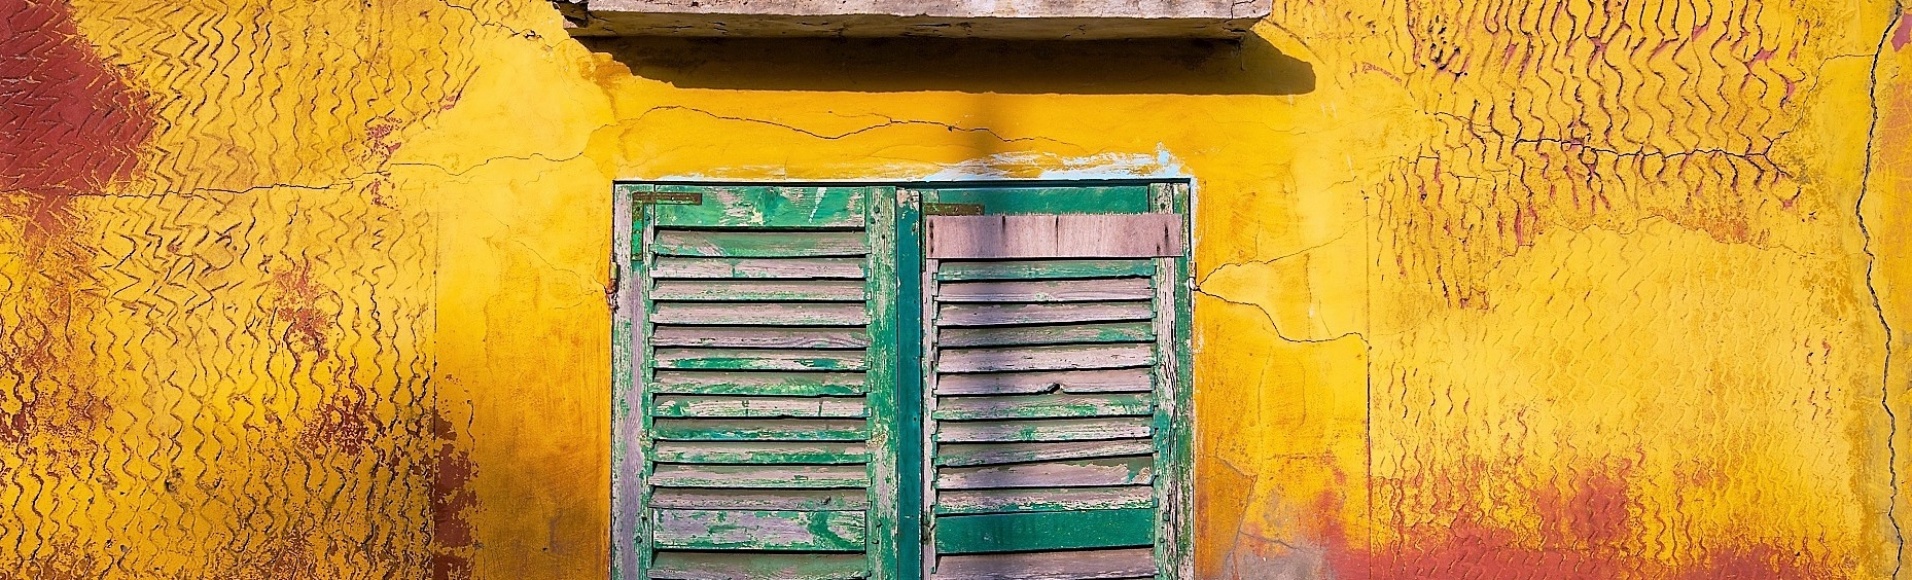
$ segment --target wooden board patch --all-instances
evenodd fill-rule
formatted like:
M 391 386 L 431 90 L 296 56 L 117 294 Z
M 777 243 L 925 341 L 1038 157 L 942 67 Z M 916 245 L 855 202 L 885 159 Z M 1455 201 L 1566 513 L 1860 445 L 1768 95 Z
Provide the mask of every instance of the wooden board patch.
M 929 257 L 937 259 L 1110 258 L 1178 257 L 1184 253 L 1183 218 L 1180 214 L 1156 213 L 1152 214 L 1091 214 L 932 216 L 925 218 L 928 228 L 926 249 Z

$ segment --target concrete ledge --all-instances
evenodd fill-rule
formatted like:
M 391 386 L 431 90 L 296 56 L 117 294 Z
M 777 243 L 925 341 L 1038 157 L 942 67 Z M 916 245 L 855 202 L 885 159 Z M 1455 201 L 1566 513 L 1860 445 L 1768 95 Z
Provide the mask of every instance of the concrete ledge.
M 572 22 L 574 36 L 798 37 L 806 36 L 881 37 L 921 36 L 1017 39 L 1098 40 L 1129 38 L 1237 38 L 1270 13 L 1272 0 L 1137 0 L 1118 2 L 1100 0 L 556 0 Z

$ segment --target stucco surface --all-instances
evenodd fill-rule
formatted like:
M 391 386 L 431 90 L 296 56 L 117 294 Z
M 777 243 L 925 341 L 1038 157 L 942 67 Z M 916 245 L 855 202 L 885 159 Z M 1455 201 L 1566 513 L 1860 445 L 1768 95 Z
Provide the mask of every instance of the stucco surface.
M 0 487 L 0 578 L 596 578 L 608 568 L 610 180 L 676 178 L 819 180 L 1174 175 L 1196 179 L 1197 572 L 1202 578 L 1887 578 L 1899 573 L 1905 506 L 1912 266 L 1912 11 L 1886 1 L 1498 0 L 1286 2 L 1241 45 L 842 40 L 746 42 L 572 40 L 547 2 L 510 0 L 357 2 L 0 0 L 0 111 Z

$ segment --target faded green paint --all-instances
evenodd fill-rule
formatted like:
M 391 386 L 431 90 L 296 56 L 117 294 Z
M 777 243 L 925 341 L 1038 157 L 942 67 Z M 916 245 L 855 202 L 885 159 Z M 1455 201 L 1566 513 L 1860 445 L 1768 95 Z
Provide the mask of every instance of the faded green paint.
M 747 559 L 725 559 L 714 554 L 677 552 L 663 555 L 658 558 L 656 569 L 676 578 L 742 578 L 792 580 L 856 580 L 868 577 L 869 564 L 862 554 L 782 554 L 772 553 L 756 554 Z
M 841 373 L 754 372 L 750 373 L 701 372 L 676 372 L 660 379 L 649 380 L 654 392 L 676 394 L 798 396 L 838 396 L 859 395 L 865 393 L 865 380 L 860 374 Z
M 1152 325 L 1147 322 L 1119 322 L 1052 326 L 1022 327 L 945 329 L 940 332 L 939 343 L 946 347 L 991 346 L 1027 346 L 1059 344 L 1138 342 L 1154 342 L 1156 338 Z
M 648 205 L 657 225 L 669 227 L 782 227 L 788 228 L 863 227 L 872 189 L 852 187 L 711 186 L 687 185 L 656 185 L 657 192 L 692 192 L 704 194 L 704 203 L 697 205 Z
M 1146 260 L 1026 260 L 1010 262 L 943 262 L 936 275 L 937 280 L 944 281 L 997 280 L 1012 279 L 1075 279 L 1121 277 L 1147 277 L 1156 275 L 1156 269 L 1152 261 Z
M 1150 206 L 1150 188 L 1147 184 L 1105 186 L 1063 185 L 1044 187 L 942 187 L 925 190 L 924 203 L 980 205 L 983 214 L 993 215 L 1092 213 L 1102 214 L 1125 213 L 1147 213 Z
M 828 551 L 841 552 L 862 551 L 867 533 L 866 518 L 863 512 L 845 511 L 757 511 L 735 510 L 658 510 L 656 516 L 659 521 L 670 520 L 673 526 L 661 526 L 656 543 L 659 549 L 726 550 Z
M 1056 511 L 940 517 L 937 526 L 936 544 L 939 554 L 958 554 L 1147 546 L 1154 542 L 1155 509 L 1132 509 Z
M 898 509 L 896 557 L 893 561 L 897 580 L 919 580 L 925 574 L 921 566 L 924 530 L 924 477 L 928 469 L 923 451 L 924 426 L 922 405 L 926 364 L 923 349 L 926 336 L 921 308 L 924 292 L 922 274 L 924 236 L 921 191 L 897 190 L 895 263 L 898 267 L 896 294 L 896 327 L 898 427 L 895 437 L 898 465 L 897 505 Z
M 866 548 L 872 562 L 892 564 L 873 566 L 870 571 L 872 580 L 890 580 L 896 578 L 899 552 L 901 511 L 899 449 L 905 442 L 898 434 L 898 414 L 900 367 L 898 314 L 899 310 L 897 248 L 899 244 L 894 188 L 873 188 L 865 228 L 869 235 L 871 273 L 868 279 L 868 309 L 871 314 L 869 329 L 872 342 L 867 351 L 872 363 L 867 373 L 870 447 L 877 450 L 868 465 L 872 499 L 869 522 L 873 529 Z
M 775 446 L 753 442 L 747 445 L 728 445 L 724 447 L 707 446 L 699 447 L 674 447 L 658 446 L 653 455 L 654 460 L 661 462 L 712 464 L 758 464 L 763 465 L 786 464 L 863 464 L 870 460 L 868 448 L 860 444 L 837 447 L 809 444 L 791 444 Z
M 654 252 L 661 255 L 710 257 L 766 258 L 789 257 L 831 257 L 860 256 L 870 252 L 865 233 L 850 231 L 829 231 L 805 232 L 752 230 L 748 231 L 721 230 L 715 231 L 693 231 L 674 231 L 659 235 Z
M 652 436 L 658 439 L 694 441 L 733 441 L 756 440 L 783 441 L 861 441 L 871 436 L 866 420 L 753 421 L 746 420 L 671 419 L 653 419 Z
M 1087 394 L 1082 395 L 1047 393 L 1049 394 L 994 397 L 968 397 L 939 406 L 933 416 L 939 420 L 1028 419 L 1150 415 L 1154 410 L 1153 395 L 1148 393 Z

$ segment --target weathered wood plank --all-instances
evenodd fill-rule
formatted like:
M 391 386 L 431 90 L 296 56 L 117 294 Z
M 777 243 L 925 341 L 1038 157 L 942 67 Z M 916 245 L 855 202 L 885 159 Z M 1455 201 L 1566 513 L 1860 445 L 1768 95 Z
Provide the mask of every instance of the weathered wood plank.
M 711 325 L 791 325 L 828 326 L 863 326 L 869 323 L 869 316 L 863 303 L 754 303 L 746 305 L 718 303 L 680 302 L 657 302 L 652 305 L 650 321 L 659 324 Z
M 806 372 L 693 371 L 659 370 L 654 374 L 651 390 L 657 393 L 723 395 L 800 396 L 843 396 L 864 394 L 864 376 L 860 373 Z
M 956 282 L 939 285 L 936 298 L 943 302 L 1058 302 L 1148 300 L 1155 298 L 1151 279 L 1142 277 L 1070 280 L 1023 280 Z
M 970 467 L 946 467 L 937 469 L 936 480 L 938 489 L 952 490 L 971 489 L 1088 487 L 1151 484 L 1154 473 L 1154 459 L 1149 456 L 1126 457 Z
M 1150 301 L 1128 301 L 1124 302 L 1037 303 L 958 303 L 940 304 L 935 323 L 939 326 L 987 326 L 1148 320 L 1155 315 Z
M 863 371 L 868 367 L 867 358 L 863 350 L 674 348 L 654 348 L 653 362 L 658 369 L 703 370 Z
M 660 418 L 653 421 L 653 436 L 658 439 L 692 441 L 858 441 L 868 438 L 868 421 L 848 419 L 788 419 L 768 420 L 746 419 L 668 419 Z
M 938 420 L 1019 419 L 1115 416 L 1143 416 L 1153 414 L 1153 397 L 1147 393 L 1064 394 L 1050 394 L 970 397 L 948 397 L 940 399 L 933 415 Z
M 1012 443 L 951 444 L 940 446 L 934 459 L 935 465 L 955 467 L 1062 460 L 1146 455 L 1154 452 L 1153 440 L 1144 438 L 1100 441 Z
M 862 279 L 866 276 L 867 259 L 843 257 L 837 258 L 711 258 L 689 257 L 658 257 L 653 262 L 652 277 L 659 280 L 666 279 Z
M 867 491 L 860 489 L 788 489 L 772 490 L 750 489 L 676 488 L 659 488 L 653 491 L 651 507 L 667 509 L 849 511 L 866 510 L 868 505 Z
M 1023 442 L 1101 440 L 1147 437 L 1152 433 L 1152 422 L 1149 417 L 1119 417 L 1113 418 L 939 422 L 937 440 L 946 443 L 969 442 Z
M 726 185 L 659 185 L 654 189 L 660 193 L 684 192 L 702 194 L 702 203 L 695 205 L 657 205 L 649 207 L 656 224 L 663 227 L 863 227 L 865 223 L 870 188 L 841 187 L 732 186 Z
M 784 280 L 780 279 L 738 280 L 733 279 L 715 280 L 682 279 L 656 281 L 649 296 L 654 300 L 722 301 L 862 301 L 866 299 L 865 282 L 853 279 L 833 280 Z
M 956 374 L 939 377 L 935 389 L 936 395 L 994 395 L 1029 394 L 1059 391 L 1070 393 L 1145 392 L 1152 390 L 1153 376 L 1149 368 L 1127 369 L 1080 371 L 1055 371 L 978 374 Z
M 769 257 L 828 257 L 861 256 L 870 253 L 865 233 L 861 231 L 689 230 L 673 229 L 660 229 L 656 234 L 652 249 L 657 255 L 708 257 L 764 258 Z
M 1148 546 L 1153 543 L 1154 509 L 1115 509 L 951 516 L 937 517 L 936 543 L 939 554 L 954 554 Z
M 658 463 L 655 468 L 649 484 L 659 487 L 761 489 L 803 488 L 865 488 L 869 482 L 868 469 L 862 465 L 699 465 Z
M 657 554 L 648 575 L 652 580 L 860 580 L 869 577 L 867 558 L 862 554 L 792 553 L 726 553 L 662 551 Z
M 1069 214 L 934 216 L 926 218 L 926 252 L 929 257 L 939 259 L 1134 258 L 1177 256 L 1184 254 L 1182 215 L 1167 213 L 1144 214 Z
M 669 347 L 792 348 L 817 348 L 846 349 L 865 348 L 870 344 L 866 329 L 851 327 L 738 327 L 660 326 L 653 328 L 651 346 Z
M 669 463 L 748 464 L 846 464 L 867 462 L 870 454 L 863 442 L 799 442 L 795 443 L 751 441 L 660 441 L 655 443 L 653 455 L 655 461 Z
M 1120 580 L 1134 578 L 1154 578 L 1157 570 L 1152 551 L 1146 548 L 1132 549 L 965 555 L 940 557 L 933 580 Z
M 999 280 L 1028 279 L 1074 279 L 1154 276 L 1156 269 L 1155 264 L 1149 260 L 1036 260 L 1032 261 L 953 261 L 942 262 L 935 279 L 942 281 Z
M 937 514 L 971 514 L 1028 511 L 1048 511 L 1148 508 L 1155 506 L 1154 487 L 1147 485 L 1132 486 L 1038 489 L 1006 489 L 950 490 L 940 492 L 935 508 Z
M 940 329 L 938 336 L 940 345 L 945 347 L 1002 346 L 1090 343 L 1150 342 L 1156 339 L 1152 325 L 1146 321 L 1128 322 L 1054 325 L 1042 326 L 981 327 Z
M 865 514 L 861 512 L 827 511 L 658 510 L 653 511 L 653 544 L 660 549 L 740 550 L 863 551 L 867 528 Z
M 971 348 L 943 348 L 938 353 L 936 371 L 948 373 L 1065 370 L 1084 369 L 1108 369 L 1153 365 L 1155 344 L 1149 343 L 1120 343 Z
M 868 416 L 865 401 L 860 397 L 769 397 L 723 396 L 659 395 L 654 400 L 654 412 L 656 417 L 693 418 L 861 418 Z

